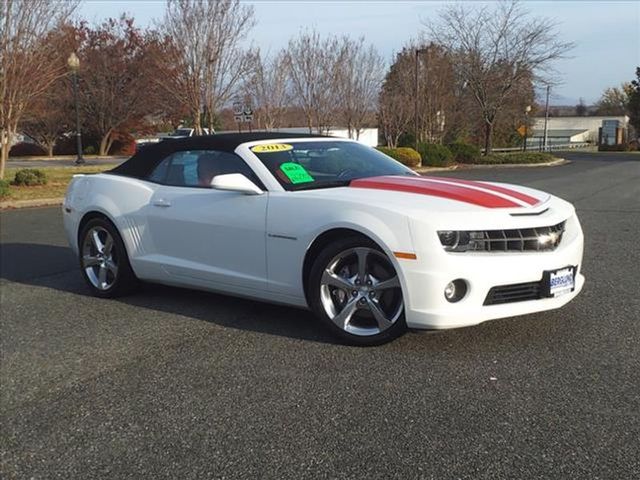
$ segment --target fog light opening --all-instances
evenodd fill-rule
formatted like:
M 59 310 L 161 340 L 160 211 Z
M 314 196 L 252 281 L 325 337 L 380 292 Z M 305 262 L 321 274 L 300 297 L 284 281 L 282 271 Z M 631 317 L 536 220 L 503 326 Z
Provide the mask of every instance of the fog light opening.
M 464 280 L 460 279 L 456 279 L 447 284 L 444 290 L 444 295 L 447 301 L 454 303 L 460 301 L 466 294 L 468 289 L 467 284 Z

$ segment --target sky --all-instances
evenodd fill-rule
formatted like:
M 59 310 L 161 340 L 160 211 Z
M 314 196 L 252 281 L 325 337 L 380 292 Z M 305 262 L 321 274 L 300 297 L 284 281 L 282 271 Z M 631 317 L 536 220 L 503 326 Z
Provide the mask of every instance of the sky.
M 598 100 L 604 89 L 633 79 L 636 66 L 640 66 L 640 1 L 605 1 L 530 0 L 522 2 L 531 15 L 546 18 L 558 24 L 557 31 L 561 39 L 576 44 L 569 58 L 558 61 L 555 66 L 560 73 L 561 84 L 552 90 L 551 104 L 575 105 L 581 97 L 588 105 Z M 248 36 L 249 41 L 263 51 L 274 52 L 285 46 L 290 38 L 307 28 L 314 28 L 322 34 L 348 34 L 356 38 L 362 37 L 380 51 L 389 63 L 404 44 L 413 38 L 419 38 L 424 29 L 424 21 L 437 19 L 438 11 L 449 2 L 437 1 L 415 1 L 363 0 L 359 1 L 317 0 L 240 0 L 254 7 L 256 24 Z M 115 17 L 124 12 L 131 14 L 140 26 L 150 27 L 163 17 L 165 2 L 161 0 L 84 0 L 77 14 L 91 22 L 97 23 L 109 17 Z

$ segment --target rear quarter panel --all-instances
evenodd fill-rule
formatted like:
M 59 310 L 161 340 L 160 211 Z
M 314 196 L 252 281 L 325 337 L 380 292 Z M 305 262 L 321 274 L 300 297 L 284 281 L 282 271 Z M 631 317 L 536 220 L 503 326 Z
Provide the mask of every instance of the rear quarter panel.
M 98 212 L 104 215 L 114 223 L 121 234 L 131 260 L 134 261 L 141 248 L 140 242 L 141 234 L 146 225 L 142 210 L 148 203 L 155 189 L 153 184 L 132 178 L 109 174 L 99 174 L 95 175 L 79 175 L 74 177 L 68 188 L 63 207 L 65 228 L 70 246 L 78 254 L 78 229 L 83 217 L 90 212 Z

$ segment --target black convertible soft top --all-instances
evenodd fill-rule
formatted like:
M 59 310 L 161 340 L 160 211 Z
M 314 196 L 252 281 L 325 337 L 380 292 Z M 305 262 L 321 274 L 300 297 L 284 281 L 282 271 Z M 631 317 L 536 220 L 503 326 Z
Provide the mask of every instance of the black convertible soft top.
M 255 132 L 251 133 L 237 133 L 217 134 L 205 136 L 197 136 L 185 138 L 169 139 L 145 146 L 128 160 L 109 172 L 115 174 L 139 178 L 145 177 L 165 158 L 176 151 L 201 150 L 215 150 L 229 152 L 233 152 L 239 144 L 255 141 L 275 139 L 286 139 L 323 137 L 321 135 L 307 134 L 294 134 L 282 132 Z

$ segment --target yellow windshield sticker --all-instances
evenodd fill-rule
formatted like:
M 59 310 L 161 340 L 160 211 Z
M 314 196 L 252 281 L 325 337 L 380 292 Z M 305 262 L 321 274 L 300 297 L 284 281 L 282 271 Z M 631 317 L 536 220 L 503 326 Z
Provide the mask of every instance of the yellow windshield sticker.
M 261 144 L 263 145 L 258 145 L 251 147 L 251 151 L 255 153 L 270 153 L 288 151 L 293 150 L 293 146 L 289 144 Z
M 288 162 L 284 163 L 280 166 L 280 169 L 292 184 L 296 184 L 309 182 L 313 182 L 314 178 L 312 177 L 302 165 L 292 162 Z

